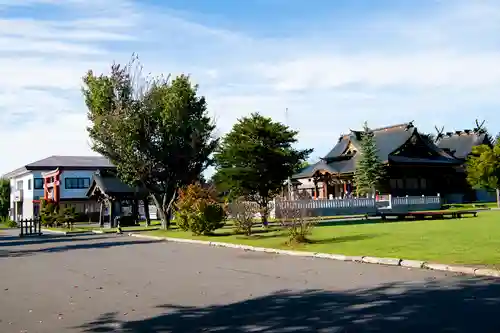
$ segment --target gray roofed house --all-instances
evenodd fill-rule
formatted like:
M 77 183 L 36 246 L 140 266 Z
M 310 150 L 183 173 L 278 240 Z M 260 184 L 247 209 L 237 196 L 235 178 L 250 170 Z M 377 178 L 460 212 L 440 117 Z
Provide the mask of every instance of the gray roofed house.
M 67 170 L 93 170 L 103 168 L 115 168 L 115 166 L 106 158 L 102 156 L 66 156 L 54 155 L 41 160 L 30 163 L 6 174 L 2 177 L 9 178 L 28 171 L 41 170 L 50 170 L 58 168 L 63 168 Z
M 113 170 L 117 168 L 106 158 L 101 156 L 61 156 L 55 155 L 25 165 L 4 175 L 10 182 L 11 187 L 10 210 L 9 215 L 14 221 L 29 218 L 39 215 L 42 201 L 51 201 L 58 205 L 74 206 L 76 213 L 92 213 L 97 209 L 95 201 L 89 199 L 86 195 L 91 180 L 95 172 Z

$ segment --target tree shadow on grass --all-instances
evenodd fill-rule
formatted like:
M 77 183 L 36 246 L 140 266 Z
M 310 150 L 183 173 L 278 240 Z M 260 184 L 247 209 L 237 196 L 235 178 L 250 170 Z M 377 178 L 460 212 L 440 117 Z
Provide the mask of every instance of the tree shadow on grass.
M 207 236 L 214 237 L 218 237 L 237 236 L 244 236 L 246 235 L 242 232 L 228 231 L 219 231 L 212 234 L 207 235 Z M 271 227 L 266 229 L 262 229 L 252 230 L 252 235 L 256 235 L 269 234 L 274 232 L 278 232 L 283 229 L 281 229 L 276 227 Z M 273 237 L 273 234 L 269 236 Z
M 317 222 L 316 227 L 341 226 L 357 225 L 372 224 L 379 224 L 402 223 L 412 223 L 426 221 L 435 221 L 437 222 L 442 221 L 457 220 L 457 218 L 447 217 L 440 218 L 436 219 L 430 218 L 423 219 L 407 218 L 387 218 L 385 221 L 380 218 L 376 217 L 375 218 L 363 219 L 365 218 L 342 220 L 325 220 Z M 460 218 L 465 219 L 473 218 L 475 217 L 467 215 Z
M 163 314 L 148 318 L 126 321 L 117 312 L 105 313 L 94 320 L 77 327 L 85 332 L 111 332 L 116 331 L 129 333 L 188 332 L 345 332 L 401 332 L 410 333 L 433 332 L 498 332 L 500 325 L 500 282 L 497 280 L 473 278 L 443 282 L 428 282 L 424 284 L 413 284 L 393 283 L 370 289 L 336 292 L 323 290 L 281 291 L 265 296 L 228 304 L 203 307 L 190 307 L 165 304 L 158 307 L 164 310 Z
M 376 233 L 372 234 L 361 234 L 345 236 L 334 237 L 321 239 L 311 239 L 310 242 L 312 244 L 328 244 L 339 243 L 357 241 L 375 238 L 380 236 L 384 234 L 380 233 L 374 234 Z
M 360 218 L 361 219 L 338 220 L 331 220 L 321 221 L 316 224 L 317 227 L 340 226 L 356 225 L 373 224 L 384 224 L 398 222 L 414 222 L 414 220 L 401 220 L 393 219 L 383 220 L 379 218 L 372 218 L 368 219 Z
M 275 238 L 279 238 L 286 237 L 288 233 L 284 230 L 280 229 L 275 229 L 277 230 L 273 230 L 273 233 L 260 233 L 252 232 L 252 235 L 249 236 L 241 234 L 237 235 L 236 239 L 253 240 L 259 240 Z

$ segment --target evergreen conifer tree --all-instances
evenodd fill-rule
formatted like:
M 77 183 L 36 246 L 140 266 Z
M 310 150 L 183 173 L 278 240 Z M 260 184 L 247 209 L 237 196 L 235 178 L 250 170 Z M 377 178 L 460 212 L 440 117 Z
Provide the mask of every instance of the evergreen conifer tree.
M 354 178 L 355 183 L 358 194 L 367 194 L 369 193 L 374 194 L 379 187 L 382 179 L 385 173 L 385 169 L 383 164 L 378 157 L 378 150 L 373 131 L 372 132 L 365 121 L 363 128 L 363 132 L 361 136 L 361 146 L 360 157 L 357 163 Z

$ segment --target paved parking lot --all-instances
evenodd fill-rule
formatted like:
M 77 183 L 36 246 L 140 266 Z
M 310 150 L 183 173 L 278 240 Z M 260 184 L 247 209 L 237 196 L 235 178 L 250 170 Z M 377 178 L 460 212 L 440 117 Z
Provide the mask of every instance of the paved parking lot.
M 49 237 L 27 240 L 0 234 L 0 332 L 235 332 L 373 332 L 499 332 L 500 284 L 497 280 L 455 276 L 438 272 L 306 258 L 291 257 L 204 246 L 151 241 L 116 235 L 85 235 L 70 237 Z

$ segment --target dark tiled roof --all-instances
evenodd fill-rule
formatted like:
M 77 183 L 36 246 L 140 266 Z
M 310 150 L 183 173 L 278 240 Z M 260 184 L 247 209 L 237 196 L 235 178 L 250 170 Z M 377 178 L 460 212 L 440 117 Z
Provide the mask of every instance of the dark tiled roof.
M 112 163 L 106 158 L 102 156 L 51 156 L 49 157 L 29 164 L 25 167 L 29 170 L 31 168 L 47 168 L 68 167 L 99 168 L 107 168 L 114 167 Z
M 126 184 L 116 177 L 109 175 L 104 176 L 99 174 L 94 174 L 91 184 L 87 192 L 87 196 L 91 196 L 94 191 L 96 187 L 100 189 L 100 191 L 104 193 L 109 195 L 126 194 L 133 194 L 140 191 Z
M 438 163 L 455 164 L 458 162 L 453 157 L 443 151 L 432 143 L 428 144 L 430 150 L 433 150 L 439 155 L 431 159 L 413 158 L 404 158 L 399 156 L 394 158 L 390 155 L 403 145 L 414 135 L 419 135 L 416 128 L 407 124 L 400 124 L 396 125 L 374 129 L 373 131 L 378 150 L 378 157 L 383 162 L 389 161 L 404 163 Z M 345 152 L 350 143 L 359 150 L 361 145 L 360 138 L 355 134 L 363 133 L 358 131 L 352 131 L 350 135 L 342 135 L 335 147 L 324 157 L 325 161 L 319 162 L 305 169 L 300 173 L 292 177 L 299 178 L 311 177 L 317 170 L 324 170 L 333 173 L 351 173 L 355 171 L 357 161 L 360 155 L 357 153 L 353 156 L 348 158 L 340 156 Z
M 402 124 L 373 130 L 375 140 L 377 145 L 378 151 L 378 156 L 381 161 L 387 161 L 389 155 L 400 147 L 407 142 L 416 130 L 416 128 L 412 127 L 407 129 L 407 124 Z M 360 142 L 356 142 L 355 145 L 360 146 Z
M 379 158 L 383 161 L 387 160 L 388 155 L 394 151 L 402 145 L 411 137 L 415 130 L 414 127 L 407 129 L 408 124 L 401 124 L 397 125 L 379 128 L 373 130 L 374 136 L 379 152 Z M 347 148 L 350 142 L 355 146 L 359 148 L 361 142 L 356 137 L 355 132 L 361 133 L 363 132 L 355 131 L 348 135 L 343 135 L 334 147 L 323 159 L 330 160 L 341 155 Z
M 333 173 L 339 172 L 330 165 L 332 164 L 328 164 L 323 161 L 320 161 L 303 169 L 302 171 L 297 174 L 296 174 L 291 177 L 295 179 L 300 178 L 304 178 L 311 177 L 316 171 L 323 170 Z
M 10 178 L 21 173 L 31 170 L 43 170 L 60 168 L 87 169 L 114 168 L 114 165 L 106 158 L 102 156 L 62 156 L 54 155 L 38 161 L 31 163 L 5 174 L 3 177 Z
M 439 140 L 437 146 L 442 149 L 448 150 L 454 157 L 461 159 L 465 159 L 472 151 L 472 147 L 487 143 L 488 139 L 487 134 L 480 134 L 472 132 L 468 134 L 464 132 L 459 134 L 453 134 L 450 136 L 445 136 Z
M 344 135 L 340 137 L 338 142 L 334 147 L 324 158 L 327 159 L 334 158 L 340 156 L 345 151 L 349 144 L 350 140 L 348 135 Z
M 389 156 L 389 160 L 393 162 L 400 163 L 423 164 L 446 164 L 455 165 L 463 163 L 460 160 L 449 158 L 442 156 L 430 159 L 431 158 L 416 158 L 400 156 Z

